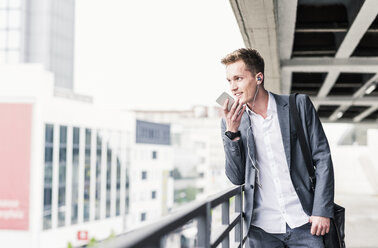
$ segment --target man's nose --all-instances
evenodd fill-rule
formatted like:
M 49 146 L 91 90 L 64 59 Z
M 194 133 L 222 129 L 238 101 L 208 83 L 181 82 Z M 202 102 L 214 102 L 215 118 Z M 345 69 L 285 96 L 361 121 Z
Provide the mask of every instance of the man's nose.
M 230 88 L 232 91 L 238 90 L 237 89 L 237 83 L 235 81 L 231 81 Z

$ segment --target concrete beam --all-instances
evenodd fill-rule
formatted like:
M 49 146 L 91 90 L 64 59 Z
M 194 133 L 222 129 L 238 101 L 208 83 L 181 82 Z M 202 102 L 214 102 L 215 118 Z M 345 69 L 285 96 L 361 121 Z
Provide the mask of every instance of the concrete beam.
M 340 73 L 338 70 L 333 70 L 328 73 L 324 82 L 321 87 L 317 96 L 320 97 L 326 97 L 332 88 L 336 81 Z
M 291 1 L 275 1 L 276 5 L 277 13 L 276 23 L 278 26 L 278 39 L 279 59 L 290 59 L 291 57 L 294 40 L 295 27 L 297 7 L 297 0 L 293 0 Z M 291 86 L 292 83 L 291 78 L 291 72 L 283 72 L 281 69 L 281 78 L 280 82 L 281 86 L 281 94 L 290 94 Z
M 321 33 L 328 32 L 337 33 L 337 32 L 341 33 L 345 33 L 349 30 L 346 28 L 297 28 L 296 30 L 295 28 L 295 33 Z M 376 28 L 371 28 L 367 30 L 366 33 L 377 33 L 378 31 L 378 29 Z
M 352 98 L 348 104 L 344 104 L 342 105 L 337 109 L 334 112 L 329 118 L 330 121 L 334 121 L 341 117 L 337 116 L 340 114 L 338 113 L 344 113 L 349 107 L 355 103 L 356 99 L 358 99 L 364 96 L 366 89 L 372 84 L 373 84 L 378 77 L 377 73 L 375 76 L 374 76 L 365 83 L 363 87 L 362 87 L 357 91 L 353 94 Z M 365 115 L 363 118 L 366 117 Z M 324 96 L 326 96 L 325 94 Z
M 280 72 L 277 40 L 275 14 L 273 0 L 230 0 L 231 5 L 237 21 L 246 47 L 253 48 L 259 51 L 265 61 L 265 75 L 264 79 L 266 89 L 279 93 L 281 92 L 280 81 Z
M 378 58 L 374 57 L 368 58 L 350 58 L 346 59 L 324 58 L 296 58 L 289 60 L 282 60 L 281 63 L 283 71 L 287 70 L 293 72 L 325 72 L 335 70 L 350 72 L 372 73 L 376 73 L 378 70 Z
M 351 55 L 361 39 L 369 27 L 376 17 L 378 13 L 378 0 L 365 0 L 365 1 L 360 10 L 348 32 L 345 37 L 337 52 L 335 56 L 337 58 L 347 58 Z
M 292 72 L 287 70 L 281 72 L 281 94 L 290 94 L 291 90 L 292 78 Z
M 376 120 L 368 120 L 360 122 L 354 122 L 351 120 L 339 120 L 331 122 L 330 122 L 328 118 L 320 118 L 321 122 L 324 123 L 337 123 L 348 124 L 352 124 L 356 126 L 356 127 L 373 128 L 377 128 L 378 126 L 378 121 Z
M 364 111 L 360 114 L 356 116 L 353 120 L 353 122 L 359 122 L 369 115 L 374 112 L 378 109 L 378 106 L 373 106 Z
M 353 98 L 358 98 L 363 96 L 368 87 L 374 83 L 378 80 L 378 72 L 376 75 L 371 78 L 357 91 L 353 94 Z
M 276 1 L 277 15 L 278 34 L 279 46 L 279 53 L 280 59 L 290 59 L 292 51 L 294 39 L 295 28 L 297 8 L 297 0 L 290 1 Z
M 340 106 L 333 112 L 329 118 L 330 121 L 333 122 L 342 117 L 342 116 L 347 109 L 352 105 L 352 101 L 350 100 L 348 104 L 344 104 Z M 340 114 L 341 112 L 341 116 L 337 116 Z
M 311 97 L 312 102 L 321 105 L 347 105 L 351 103 L 352 99 L 351 97 L 339 97 L 335 96 L 333 97 Z M 353 105 L 370 106 L 378 106 L 378 97 L 363 97 L 361 98 L 356 99 L 353 101 Z

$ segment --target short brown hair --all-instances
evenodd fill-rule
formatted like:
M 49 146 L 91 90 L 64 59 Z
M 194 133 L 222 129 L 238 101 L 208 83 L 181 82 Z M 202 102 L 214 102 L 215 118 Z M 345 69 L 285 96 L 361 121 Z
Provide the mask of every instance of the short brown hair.
M 257 50 L 249 48 L 241 48 L 225 56 L 221 61 L 222 64 L 227 65 L 234 63 L 240 60 L 242 60 L 245 64 L 246 65 L 248 70 L 253 74 L 251 75 L 255 75 L 260 72 L 264 74 L 264 60 Z

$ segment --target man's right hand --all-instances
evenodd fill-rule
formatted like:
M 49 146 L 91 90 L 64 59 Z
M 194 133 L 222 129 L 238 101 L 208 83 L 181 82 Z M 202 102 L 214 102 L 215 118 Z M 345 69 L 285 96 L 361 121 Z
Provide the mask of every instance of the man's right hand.
M 226 99 L 225 103 L 223 105 L 223 110 L 226 121 L 227 131 L 236 132 L 237 132 L 240 125 L 241 119 L 244 112 L 246 108 L 246 105 L 242 106 L 242 104 L 239 104 L 239 99 L 236 99 L 229 112 L 228 107 L 229 99 Z

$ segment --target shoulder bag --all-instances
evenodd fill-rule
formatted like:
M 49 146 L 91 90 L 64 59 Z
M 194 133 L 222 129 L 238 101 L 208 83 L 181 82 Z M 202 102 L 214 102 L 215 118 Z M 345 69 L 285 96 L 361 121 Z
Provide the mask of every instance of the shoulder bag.
M 309 174 L 312 190 L 314 191 L 316 183 L 315 168 L 309 148 L 306 142 L 304 134 L 303 127 L 300 121 L 300 116 L 297 109 L 296 104 L 296 97 L 297 93 L 289 95 L 290 114 L 293 119 L 297 133 L 297 136 L 299 140 L 301 149 L 305 160 L 307 169 Z M 329 232 L 323 238 L 325 248 L 345 248 L 345 240 L 344 242 L 345 234 L 344 230 L 345 228 L 345 209 L 341 206 L 334 203 L 334 218 L 330 222 L 330 228 Z

